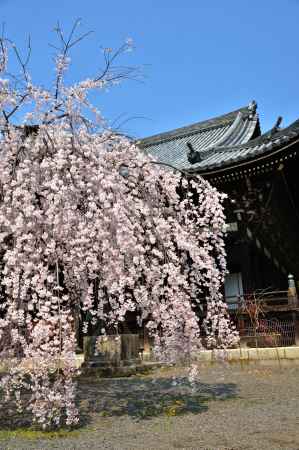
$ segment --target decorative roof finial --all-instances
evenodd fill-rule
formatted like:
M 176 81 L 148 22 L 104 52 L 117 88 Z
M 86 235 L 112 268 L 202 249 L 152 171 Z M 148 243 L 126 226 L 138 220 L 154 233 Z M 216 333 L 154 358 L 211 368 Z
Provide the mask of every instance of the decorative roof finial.
M 190 164 L 194 164 L 201 161 L 202 159 L 199 152 L 195 151 L 191 142 L 187 142 L 186 144 L 188 148 L 187 153 L 187 158 Z
M 257 104 L 255 100 L 253 100 L 249 103 L 248 108 L 249 114 L 249 118 L 253 118 L 256 113 L 257 108 Z
M 277 132 L 279 131 L 280 127 L 281 124 L 283 119 L 282 116 L 279 116 L 276 121 L 274 126 L 273 127 L 270 132 L 270 136 L 272 136 Z

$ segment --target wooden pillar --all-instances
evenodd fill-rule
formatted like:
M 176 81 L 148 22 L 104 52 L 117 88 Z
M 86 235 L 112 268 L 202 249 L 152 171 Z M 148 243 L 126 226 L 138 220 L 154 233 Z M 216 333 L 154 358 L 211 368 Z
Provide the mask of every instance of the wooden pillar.
M 293 320 L 295 331 L 295 345 L 298 346 L 299 346 L 299 316 L 298 312 L 292 312 Z

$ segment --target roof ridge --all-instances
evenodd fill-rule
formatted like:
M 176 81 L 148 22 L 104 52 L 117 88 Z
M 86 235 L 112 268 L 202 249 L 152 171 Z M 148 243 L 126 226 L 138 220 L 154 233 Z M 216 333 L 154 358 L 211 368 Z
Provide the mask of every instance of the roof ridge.
M 182 127 L 166 132 L 161 133 L 144 138 L 139 140 L 138 144 L 143 148 L 156 144 L 169 141 L 178 138 L 189 136 L 217 128 L 220 128 L 226 125 L 233 124 L 237 117 L 239 113 L 249 113 L 250 111 L 249 106 L 246 106 L 225 114 L 186 126 Z

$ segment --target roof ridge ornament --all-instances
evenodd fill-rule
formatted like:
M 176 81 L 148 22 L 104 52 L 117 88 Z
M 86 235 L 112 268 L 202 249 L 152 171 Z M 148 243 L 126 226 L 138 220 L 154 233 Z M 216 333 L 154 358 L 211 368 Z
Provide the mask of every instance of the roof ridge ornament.
M 276 120 L 275 124 L 271 130 L 270 131 L 270 137 L 271 137 L 280 130 L 280 126 L 282 122 L 283 118 L 282 116 L 278 116 L 277 120 Z
M 187 153 L 187 158 L 190 164 L 194 164 L 198 162 L 201 162 L 202 160 L 200 153 L 200 152 L 194 150 L 194 148 L 190 141 L 186 143 L 186 144 L 188 148 Z
M 248 107 L 249 115 L 249 119 L 253 119 L 256 113 L 257 109 L 257 102 L 254 100 L 253 100 L 249 103 Z

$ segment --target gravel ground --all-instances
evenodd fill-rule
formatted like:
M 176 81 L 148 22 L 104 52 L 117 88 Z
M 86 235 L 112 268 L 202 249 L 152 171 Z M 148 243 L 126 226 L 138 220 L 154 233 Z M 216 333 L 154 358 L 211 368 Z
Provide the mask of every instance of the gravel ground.
M 51 439 L 30 439 L 18 437 L 18 433 L 5 440 L 0 440 L 0 449 L 62 449 L 145 450 L 172 450 L 177 449 L 200 450 L 299 450 L 299 367 L 281 368 L 283 369 L 258 366 L 248 367 L 213 366 L 201 369 L 200 381 L 192 389 L 180 369 L 157 369 L 152 375 L 125 379 L 96 380 L 86 379 L 80 381 L 80 405 L 84 422 L 80 430 Z M 172 376 L 176 376 L 179 383 L 175 386 Z M 2 417 L 2 428 L 7 425 Z

